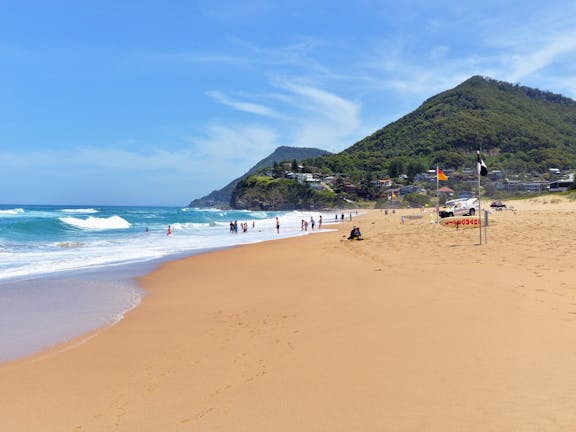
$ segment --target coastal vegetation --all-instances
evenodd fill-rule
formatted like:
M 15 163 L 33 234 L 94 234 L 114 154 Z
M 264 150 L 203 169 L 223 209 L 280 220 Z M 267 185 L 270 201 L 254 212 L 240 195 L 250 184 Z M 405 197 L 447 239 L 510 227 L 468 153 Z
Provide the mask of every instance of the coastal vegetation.
M 305 208 L 310 209 L 331 207 L 335 205 L 338 196 L 332 191 L 327 189 L 319 190 L 312 189 L 308 185 L 286 178 L 276 178 L 263 175 L 259 176 L 255 175 L 247 178 L 239 183 L 233 191 L 230 203 L 232 208 L 245 208 L 261 210 L 280 209 L 298 209 Z
M 435 167 L 440 166 L 450 177 L 446 184 L 457 194 L 470 189 L 473 183 L 476 152 L 480 148 L 484 160 L 494 175 L 487 178 L 485 192 L 496 197 L 525 190 L 515 184 L 530 184 L 528 192 L 538 192 L 544 183 L 559 179 L 559 175 L 576 169 L 576 101 L 557 94 L 478 76 L 474 76 L 454 88 L 441 93 L 425 101 L 418 109 L 377 131 L 338 154 L 324 154 L 320 156 L 276 158 L 266 166 L 254 169 L 230 186 L 230 205 L 234 208 L 256 208 L 283 209 L 340 206 L 359 201 L 375 201 L 397 196 L 399 189 L 411 185 L 415 188 L 402 194 L 408 204 L 415 205 L 428 202 L 429 198 L 416 195 L 431 195 L 436 186 Z
M 548 168 L 573 169 L 576 165 L 576 101 L 556 94 L 478 76 L 474 76 L 453 89 L 441 93 L 425 101 L 418 109 L 381 129 L 338 154 L 316 159 L 312 164 L 331 171 L 352 173 L 359 177 L 372 173 L 382 176 L 394 177 L 399 171 L 412 172 L 420 165 L 430 168 L 436 165 L 457 170 L 473 166 L 476 150 L 481 149 L 488 165 L 493 170 L 502 170 L 514 175 L 532 172 L 546 172 Z
M 248 177 L 283 161 L 304 160 L 323 155 L 331 154 L 324 150 L 313 148 L 292 147 L 286 146 L 279 146 L 273 153 L 261 160 L 240 177 L 235 179 L 221 189 L 212 192 L 206 196 L 192 201 L 188 207 L 194 207 L 217 206 L 222 208 L 229 206 L 233 191 L 237 184 Z

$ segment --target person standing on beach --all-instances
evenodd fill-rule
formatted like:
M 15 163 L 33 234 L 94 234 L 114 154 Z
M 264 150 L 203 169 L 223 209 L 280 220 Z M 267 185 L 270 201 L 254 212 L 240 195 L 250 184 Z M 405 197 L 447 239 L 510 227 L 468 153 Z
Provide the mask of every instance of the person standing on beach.
M 169 236 L 172 234 L 171 227 L 169 224 L 168 226 L 166 235 Z
M 318 225 L 318 226 L 319 231 L 322 227 L 322 215 L 319 216 Z
M 276 217 L 276 226 L 277 234 L 279 234 L 280 230 L 280 224 L 279 219 L 280 218 Z

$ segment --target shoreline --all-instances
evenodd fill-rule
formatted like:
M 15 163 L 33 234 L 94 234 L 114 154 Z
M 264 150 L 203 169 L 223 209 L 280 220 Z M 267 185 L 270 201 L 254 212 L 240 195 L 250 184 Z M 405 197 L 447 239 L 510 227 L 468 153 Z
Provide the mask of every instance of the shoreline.
M 172 261 L 138 280 L 150 294 L 121 321 L 81 345 L 44 358 L 0 364 L 0 409 L 5 427 L 10 430 L 157 431 L 197 430 L 264 431 L 367 430 L 438 431 L 533 430 L 570 431 L 576 422 L 576 374 L 572 368 L 576 355 L 576 271 L 571 264 L 575 204 L 544 206 L 539 203 L 492 215 L 498 222 L 489 228 L 488 244 L 478 246 L 476 230 L 449 230 L 430 223 L 425 217 L 400 223 L 400 217 L 417 211 L 399 211 L 392 217 L 375 210 L 339 225 L 336 231 L 320 236 L 305 236 L 247 245 Z M 345 241 L 352 224 L 360 224 L 365 241 Z
M 0 364 L 39 354 L 77 339 L 122 321 L 124 315 L 137 306 L 146 294 L 138 282 L 139 278 L 153 271 L 168 262 L 210 252 L 263 241 L 261 238 L 243 237 L 241 242 L 233 242 L 227 246 L 222 245 L 179 251 L 157 258 L 139 261 L 62 271 L 34 277 L 0 280 L 0 315 L 3 319 L 0 329 Z M 299 236 L 303 234 L 290 227 L 288 236 Z M 66 298 L 73 298 L 76 303 L 67 302 Z M 334 224 L 329 222 L 326 227 Z

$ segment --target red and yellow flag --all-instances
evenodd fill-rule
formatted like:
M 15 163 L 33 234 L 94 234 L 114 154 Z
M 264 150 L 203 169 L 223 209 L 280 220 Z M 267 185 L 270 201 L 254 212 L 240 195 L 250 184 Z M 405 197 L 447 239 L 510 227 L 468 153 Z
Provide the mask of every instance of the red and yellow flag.
M 446 176 L 440 168 L 437 168 L 437 179 L 440 180 L 448 180 L 448 176 Z

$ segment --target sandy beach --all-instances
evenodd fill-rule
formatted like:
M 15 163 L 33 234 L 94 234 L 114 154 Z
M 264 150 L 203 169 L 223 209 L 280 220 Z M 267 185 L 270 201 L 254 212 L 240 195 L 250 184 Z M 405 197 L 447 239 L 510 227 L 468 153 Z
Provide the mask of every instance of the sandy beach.
M 150 294 L 121 323 L 42 354 L 0 365 L 0 422 L 2 430 L 14 432 L 87 431 L 332 431 L 554 431 L 574 431 L 576 427 L 576 268 L 574 261 L 576 202 L 551 197 L 511 202 L 515 210 L 493 211 L 486 244 L 480 245 L 478 230 L 447 229 L 431 222 L 430 215 L 419 210 L 402 210 L 393 215 L 374 210 L 339 225 L 337 231 L 232 248 L 169 263 L 139 281 Z M 352 224 L 360 225 L 365 237 L 363 241 L 345 240 Z M 401 216 L 423 216 L 402 222 Z

